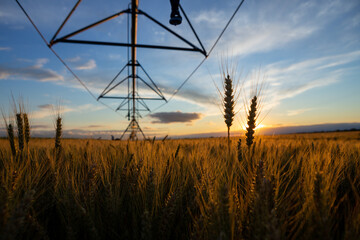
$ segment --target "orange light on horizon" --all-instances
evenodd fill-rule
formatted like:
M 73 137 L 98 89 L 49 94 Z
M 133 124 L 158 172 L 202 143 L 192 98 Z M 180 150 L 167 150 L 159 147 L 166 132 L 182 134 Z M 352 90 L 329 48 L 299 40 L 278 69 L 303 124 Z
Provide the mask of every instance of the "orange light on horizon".
M 259 125 L 255 127 L 255 131 L 256 130 L 266 127 L 267 126 L 263 124 L 259 124 Z M 242 125 L 242 129 L 245 131 L 247 130 L 245 129 L 249 126 L 247 125 L 243 126 Z

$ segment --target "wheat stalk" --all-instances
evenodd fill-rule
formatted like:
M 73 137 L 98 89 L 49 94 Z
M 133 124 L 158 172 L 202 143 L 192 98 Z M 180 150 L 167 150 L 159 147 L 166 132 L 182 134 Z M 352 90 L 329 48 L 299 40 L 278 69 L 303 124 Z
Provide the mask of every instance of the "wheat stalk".
M 223 115 L 225 124 L 226 124 L 227 128 L 228 151 L 230 152 L 230 129 L 233 123 L 234 118 L 236 114 L 235 110 L 237 101 L 240 96 L 242 85 L 240 87 L 240 78 L 237 78 L 237 66 L 227 60 L 229 59 L 221 60 L 220 70 L 222 78 L 222 92 L 216 84 L 214 80 L 213 81 L 218 93 L 221 100 L 221 107 L 220 109 Z
M 7 132 L 10 145 L 11 150 L 12 152 L 12 154 L 15 158 L 17 151 L 15 143 L 14 129 L 12 124 L 9 124 L 7 127 Z
M 29 144 L 30 136 L 30 125 L 27 113 L 23 113 L 24 129 L 24 131 L 25 141 L 27 145 Z
M 22 114 L 21 112 L 16 114 L 16 120 L 18 132 L 18 140 L 19 148 L 20 152 L 22 152 L 24 148 L 25 141 L 24 134 L 24 127 Z
M 25 144 L 25 132 L 24 125 L 23 112 L 25 108 L 23 102 L 22 98 L 20 97 L 18 101 L 18 106 L 17 108 L 17 104 L 13 95 L 12 96 L 12 103 L 11 103 L 17 127 L 18 135 L 18 139 L 19 151 L 22 152 L 24 148 Z M 18 108 L 19 106 L 19 110 Z
M 238 153 L 237 158 L 238 156 L 238 161 L 241 162 L 242 160 L 242 155 L 241 142 L 241 138 L 239 138 L 237 145 L 237 149 Z
M 229 75 L 228 74 L 224 81 L 225 82 L 225 86 L 224 91 L 225 89 L 224 103 L 224 117 L 227 127 L 228 145 L 230 150 L 230 127 L 232 126 L 234 115 L 235 117 L 234 108 L 235 105 L 233 91 L 233 86 L 232 82 L 233 82 Z
M 246 143 L 249 148 L 250 148 L 253 143 L 255 130 L 256 126 L 257 108 L 257 96 L 255 96 L 251 99 L 251 103 L 250 108 L 247 115 L 247 126 L 245 136 L 246 134 Z
M 59 149 L 61 146 L 62 127 L 62 119 L 59 114 L 56 119 L 56 124 L 55 141 L 55 149 Z
M 13 123 L 12 125 L 10 117 L 9 119 L 9 124 L 8 122 L 5 115 L 3 111 L 3 109 L 1 109 L 2 116 L 4 120 L 6 128 L 8 138 L 11 150 L 13 157 L 15 157 L 17 151 L 15 143 L 15 137 Z
M 264 77 L 260 79 L 260 69 L 252 81 L 250 89 L 251 91 L 250 107 L 248 104 L 248 100 L 244 100 L 244 103 L 246 111 L 246 115 L 247 123 L 245 137 L 246 135 L 246 145 L 247 145 L 249 149 L 254 142 L 254 136 L 256 127 L 260 124 L 258 120 L 259 117 L 261 113 L 261 111 L 263 107 L 263 92 L 265 89 L 265 75 Z
M 5 227 L 5 231 L 2 233 L 5 240 L 6 239 L 16 239 L 17 236 L 20 229 L 24 229 L 23 228 L 25 224 L 26 217 L 28 214 L 30 210 L 32 204 L 34 200 L 35 191 L 33 190 L 29 190 L 24 193 L 24 195 L 22 199 L 9 218 L 7 222 Z
M 61 144 L 62 130 L 62 124 L 61 109 L 61 105 L 59 102 L 55 108 L 53 108 L 53 112 L 55 117 L 55 144 L 54 142 L 55 149 L 54 147 L 55 157 L 56 161 L 58 162 L 60 159 L 62 148 Z

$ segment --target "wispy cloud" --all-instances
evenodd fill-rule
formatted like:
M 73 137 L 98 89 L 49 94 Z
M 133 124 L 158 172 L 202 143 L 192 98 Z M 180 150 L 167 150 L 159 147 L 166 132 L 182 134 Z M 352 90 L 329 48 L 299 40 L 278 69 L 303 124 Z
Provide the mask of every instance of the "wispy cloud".
M 125 57 L 119 54 L 109 54 L 108 56 L 110 60 L 116 60 L 124 58 Z
M 326 4 L 322 4 L 322 8 L 320 10 L 316 15 L 319 17 L 329 17 L 337 15 L 348 11 L 352 9 L 354 5 L 355 1 L 354 2 L 350 1 L 345 2 L 341 0 L 326 0 L 321 2 Z
M 31 114 L 31 119 L 41 119 L 55 116 L 56 114 L 52 104 L 43 104 L 45 105 L 40 105 L 38 106 L 39 110 L 33 111 Z M 61 109 L 61 114 L 74 111 L 74 109 L 70 107 L 66 106 L 62 106 Z
M 49 110 L 50 108 L 50 110 L 54 108 L 54 105 L 52 104 L 41 104 L 43 105 L 38 105 L 38 108 L 41 109 L 45 109 Z
M 184 101 L 189 102 L 200 105 L 207 106 L 212 105 L 216 105 L 214 97 L 213 95 L 207 92 L 201 91 L 200 89 L 194 88 L 190 89 L 188 88 L 184 88 L 177 92 L 176 93 L 175 98 Z M 162 88 L 163 93 L 167 96 L 173 96 L 171 95 L 176 92 L 173 89 L 169 88 Z
M 13 49 L 10 47 L 0 47 L 0 51 L 9 51 Z
M 360 13 L 359 13 L 352 18 L 351 19 L 350 26 L 353 27 L 357 27 L 360 23 Z
M 302 114 L 302 113 L 314 110 L 313 108 L 305 108 L 303 109 L 289 110 L 287 113 L 288 116 L 294 116 Z
M 102 125 L 89 125 L 84 128 L 101 128 L 105 126 Z
M 83 112 L 96 111 L 104 109 L 104 106 L 95 105 L 91 104 L 86 104 L 78 106 L 74 107 L 68 106 L 65 105 L 60 107 L 60 114 L 63 114 L 71 112 L 78 112 L 76 113 Z M 50 104 L 41 104 L 43 105 L 38 105 L 38 110 L 35 111 L 31 113 L 31 118 L 34 119 L 41 119 L 54 116 L 57 112 L 54 109 L 54 105 Z
M 289 43 L 298 40 L 303 39 L 309 36 L 317 30 L 317 26 L 294 26 L 290 24 L 285 22 L 286 23 L 266 23 L 259 25 L 250 25 L 246 27 L 242 28 L 235 29 L 233 34 L 228 34 L 225 41 L 227 46 L 232 46 L 232 51 L 234 55 L 242 55 L 242 56 L 260 52 L 265 52 L 276 49 L 280 48 Z
M 281 62 L 267 65 L 264 70 L 269 82 L 274 83 L 274 87 L 280 89 L 279 91 L 283 99 L 295 96 L 312 88 L 324 86 L 340 81 L 343 74 L 342 68 L 346 67 L 346 64 L 350 64 L 360 59 L 360 50 L 343 54 L 325 56 L 320 58 L 308 59 L 293 63 Z
M 49 82 L 62 81 L 64 80 L 63 76 L 54 71 L 50 69 L 44 68 L 44 66 L 48 61 L 48 59 L 42 58 L 43 59 L 38 59 L 36 60 L 34 65 L 26 67 L 10 67 L 2 65 L 0 65 L 0 79 L 12 79 L 29 80 L 33 80 L 45 82 Z
M 68 62 L 78 62 L 82 59 L 78 56 L 75 57 L 66 59 Z
M 280 9 L 272 9 L 275 11 L 271 13 L 261 8 L 258 13 L 251 13 L 253 14 L 250 18 L 249 13 L 242 13 L 242 16 L 235 19 L 231 26 L 223 37 L 222 42 L 218 47 L 221 52 L 223 52 L 230 47 L 232 54 L 243 56 L 260 52 L 265 52 L 280 48 L 287 44 L 307 37 L 314 33 L 318 28 L 318 24 L 303 24 L 304 16 L 298 13 L 296 17 L 292 13 L 280 12 Z M 195 19 L 195 22 L 205 24 L 205 28 L 212 29 L 216 26 L 224 26 L 228 17 L 225 11 L 213 10 L 200 12 Z M 282 16 L 282 18 L 275 17 L 273 16 Z M 214 40 L 217 36 L 213 36 Z
M 83 104 L 85 105 L 81 105 L 76 108 L 76 111 L 82 112 L 83 111 L 96 111 L 104 109 L 105 107 L 101 105 L 97 104 L 98 105 L 90 104 Z
M 334 67 L 346 64 L 360 59 L 360 51 L 356 51 L 352 52 L 342 54 L 326 56 L 318 58 L 309 59 L 295 63 L 284 66 L 284 63 L 276 63 L 266 66 L 267 75 L 271 76 L 275 75 L 279 76 L 286 75 L 290 73 L 303 72 L 309 72 L 309 71 L 313 72 L 317 70 L 322 70 L 322 69 Z
M 195 15 L 194 16 L 193 21 L 198 24 L 205 23 L 203 24 L 210 25 L 214 25 L 212 26 L 221 28 L 226 22 L 227 16 L 224 11 L 214 10 L 216 9 L 212 9 L 208 10 L 203 10 Z
M 268 88 L 266 92 L 266 99 L 264 103 L 264 107 L 271 109 L 287 99 L 295 97 L 312 89 L 325 87 L 339 82 L 343 79 L 349 67 L 356 61 L 360 60 L 360 51 L 356 51 L 347 53 L 335 55 L 330 55 L 296 62 L 286 61 L 270 64 L 264 67 L 264 73 L 265 77 L 268 82 Z M 301 109 L 288 112 L 288 116 L 294 116 L 312 109 Z
M 77 66 L 75 69 L 80 70 L 90 70 L 96 68 L 96 64 L 95 60 L 91 59 L 90 60 L 82 65 Z
M 245 12 L 243 11 L 238 14 L 223 37 L 223 38 L 217 49 L 223 52 L 230 48 L 234 55 L 246 56 L 254 53 L 269 52 L 273 50 L 284 48 L 285 46 L 300 40 L 308 38 L 326 27 L 338 16 L 346 12 L 350 11 L 354 4 L 354 1 L 327 0 L 313 1 L 285 1 L 276 0 L 269 2 L 264 1 L 253 3 L 246 3 L 251 4 L 250 11 Z M 209 29 L 207 35 L 213 38 L 212 43 L 217 36 L 212 34 L 218 26 L 223 27 L 229 17 L 226 11 L 222 11 L 218 9 L 211 9 L 206 11 L 202 10 L 194 15 L 194 22 L 201 24 L 203 29 Z M 358 19 L 354 18 L 354 24 L 357 25 Z
M 41 59 L 36 59 L 35 63 L 36 64 L 31 67 L 35 68 L 39 68 L 38 69 L 42 68 L 45 64 L 49 62 L 49 59 L 45 58 L 39 58 Z
M 157 120 L 151 122 L 154 123 L 166 123 L 164 124 L 173 123 L 191 123 L 192 121 L 200 119 L 202 115 L 199 113 L 184 113 L 180 111 L 175 111 L 177 112 L 161 112 L 155 113 L 148 115 L 152 118 Z
M 331 84 L 336 83 L 338 80 L 334 78 L 324 78 L 316 80 L 310 82 L 302 83 L 296 85 L 292 87 L 287 87 L 279 90 L 278 93 L 277 99 L 282 100 L 294 97 L 302 93 L 312 89 L 315 88 L 327 86 Z

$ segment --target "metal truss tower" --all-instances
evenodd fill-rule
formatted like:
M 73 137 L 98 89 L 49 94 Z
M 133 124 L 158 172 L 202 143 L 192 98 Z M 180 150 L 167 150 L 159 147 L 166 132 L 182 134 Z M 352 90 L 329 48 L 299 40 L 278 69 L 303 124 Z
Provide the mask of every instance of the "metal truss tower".
M 199 47 L 184 38 L 145 12 L 139 9 L 139 0 L 131 0 L 131 8 L 123 10 L 69 34 L 59 38 L 57 36 L 65 24 L 81 2 L 81 0 L 78 1 L 63 22 L 51 40 L 49 46 L 51 48 L 54 44 L 61 43 L 88 44 L 97 45 L 118 46 L 130 48 L 131 58 L 129 61 L 120 71 L 108 85 L 97 99 L 118 99 L 123 100 L 115 111 L 128 111 L 127 117 L 130 122 L 120 138 L 121 140 L 128 131 L 130 134 L 129 139 L 133 140 L 137 139 L 137 132 L 140 132 L 145 139 L 145 136 L 141 128 L 137 119 L 141 116 L 140 112 L 143 111 L 151 111 L 150 110 L 145 101 L 150 100 L 158 100 L 167 101 L 163 94 L 142 66 L 137 59 L 137 48 L 146 48 L 170 50 L 187 51 L 198 52 L 203 54 L 206 58 L 207 54 L 205 49 L 181 5 L 179 7 L 195 36 L 198 41 Z M 72 39 L 72 37 L 78 34 L 126 13 L 131 15 L 131 38 L 130 42 L 126 43 L 110 42 Z M 156 45 L 137 44 L 138 15 L 142 15 L 155 23 L 188 45 L 188 47 L 183 47 Z M 150 89 L 157 94 L 157 97 L 141 97 L 137 91 L 137 84 L 138 80 L 144 84 Z M 107 96 L 107 94 L 120 85 L 126 82 L 128 83 L 128 96 Z M 128 68 L 128 76 L 118 82 L 115 81 L 126 68 Z M 148 81 L 144 79 L 138 74 L 141 70 L 144 73 Z M 142 108 L 136 107 L 141 104 Z M 123 108 L 127 106 L 127 110 Z

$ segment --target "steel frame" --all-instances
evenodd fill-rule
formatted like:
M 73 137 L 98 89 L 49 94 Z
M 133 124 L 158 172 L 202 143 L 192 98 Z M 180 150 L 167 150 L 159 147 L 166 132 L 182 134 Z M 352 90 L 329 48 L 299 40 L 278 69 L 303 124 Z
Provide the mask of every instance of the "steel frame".
M 107 99 L 121 99 L 123 100 L 115 111 L 128 111 L 127 117 L 130 122 L 128 126 L 124 131 L 120 139 L 122 139 L 126 132 L 130 131 L 130 135 L 129 139 L 133 140 L 137 139 L 136 132 L 140 131 L 145 140 L 145 136 L 137 120 L 137 117 L 141 117 L 139 111 L 150 111 L 149 107 L 146 105 L 145 100 L 160 100 L 167 101 L 163 94 L 142 66 L 137 60 L 137 48 L 145 48 L 171 50 L 199 52 L 207 58 L 207 53 L 200 39 L 181 5 L 179 7 L 196 38 L 201 47 L 198 47 L 163 24 L 145 12 L 139 9 L 139 0 L 131 0 L 131 7 L 116 13 L 91 24 L 71 33 L 57 39 L 57 37 L 64 26 L 79 5 L 82 0 L 78 0 L 52 38 L 49 44 L 50 49 L 54 45 L 60 43 L 87 44 L 95 45 L 114 46 L 126 47 L 130 48 L 131 56 L 131 60 L 124 66 L 103 91 L 98 98 L 98 100 L 102 98 Z M 131 17 L 131 42 L 123 43 L 99 41 L 83 40 L 69 39 L 74 36 L 89 29 L 122 15 L 128 13 Z M 188 45 L 188 47 L 182 47 L 157 45 L 137 44 L 137 29 L 138 23 L 137 19 L 138 15 L 142 15 L 158 25 Z M 136 89 L 138 80 L 143 83 L 158 95 L 160 97 L 140 97 Z M 126 81 L 128 84 L 128 96 L 107 96 L 105 95 Z M 112 86 L 112 85 L 120 75 L 128 67 L 128 76 L 124 78 Z M 138 69 L 144 72 L 151 84 L 148 83 L 138 75 Z M 142 109 L 137 108 L 136 103 L 138 103 L 145 108 Z M 127 109 L 122 108 L 127 105 L 128 105 Z M 131 80 L 131 88 L 130 85 L 130 78 Z

